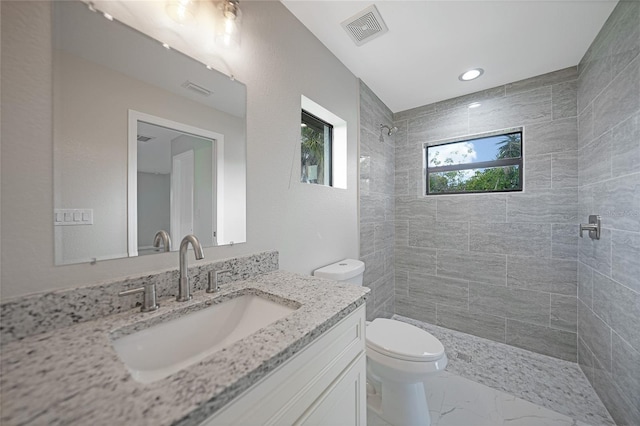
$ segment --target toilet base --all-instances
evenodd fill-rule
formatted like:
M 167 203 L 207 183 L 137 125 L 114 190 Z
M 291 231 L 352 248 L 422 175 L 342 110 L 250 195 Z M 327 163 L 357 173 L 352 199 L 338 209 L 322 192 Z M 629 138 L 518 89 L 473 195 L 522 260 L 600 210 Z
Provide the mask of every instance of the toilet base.
M 423 383 L 406 383 L 386 382 L 382 383 L 378 382 L 373 386 L 368 386 L 367 399 L 367 407 L 376 413 L 380 418 L 394 426 L 429 426 L 431 422 Z

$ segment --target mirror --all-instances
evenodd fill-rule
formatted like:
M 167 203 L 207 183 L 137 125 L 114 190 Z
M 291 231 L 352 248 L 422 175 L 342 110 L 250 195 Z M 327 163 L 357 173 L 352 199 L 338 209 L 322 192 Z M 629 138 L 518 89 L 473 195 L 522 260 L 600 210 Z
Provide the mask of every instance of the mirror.
M 54 204 L 55 260 L 58 265 L 151 254 L 162 252 L 152 246 L 156 231 L 165 230 L 171 235 L 173 250 L 177 249 L 183 236 L 194 233 L 205 247 L 246 242 L 246 86 L 224 75 L 119 22 L 106 19 L 80 2 L 53 2 L 54 152 Z

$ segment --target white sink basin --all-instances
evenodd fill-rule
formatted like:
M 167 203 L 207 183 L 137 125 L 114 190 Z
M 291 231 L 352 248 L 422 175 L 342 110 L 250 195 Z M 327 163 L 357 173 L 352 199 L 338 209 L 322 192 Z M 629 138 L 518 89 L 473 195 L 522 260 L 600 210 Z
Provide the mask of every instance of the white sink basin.
M 113 345 L 117 353 L 135 380 L 142 383 L 150 383 L 164 378 L 184 368 L 200 361 L 215 352 L 286 316 L 296 309 L 255 295 L 243 295 L 145 329 L 114 340 Z

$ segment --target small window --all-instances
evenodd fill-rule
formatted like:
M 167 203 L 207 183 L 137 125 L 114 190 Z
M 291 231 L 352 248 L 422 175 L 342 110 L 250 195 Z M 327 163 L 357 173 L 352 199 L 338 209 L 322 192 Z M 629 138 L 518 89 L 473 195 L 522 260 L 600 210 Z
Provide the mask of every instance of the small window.
M 301 132 L 301 182 L 322 185 L 332 186 L 332 171 L 331 156 L 333 132 L 333 126 L 302 109 Z
M 518 191 L 522 191 L 523 185 L 522 129 L 505 133 L 496 133 L 435 145 L 425 146 L 426 164 L 426 195 Z

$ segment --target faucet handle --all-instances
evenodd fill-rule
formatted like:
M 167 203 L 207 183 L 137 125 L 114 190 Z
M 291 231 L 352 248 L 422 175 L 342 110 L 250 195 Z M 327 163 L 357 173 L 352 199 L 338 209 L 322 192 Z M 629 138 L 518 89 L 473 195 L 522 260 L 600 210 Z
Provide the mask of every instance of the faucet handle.
M 117 296 L 125 296 L 134 294 L 143 293 L 143 303 L 141 308 L 141 312 L 151 312 L 156 310 L 160 307 L 157 303 L 157 296 L 155 283 L 149 283 L 141 287 L 127 290 L 119 292 Z
M 225 273 L 229 273 L 233 271 L 230 269 L 224 269 L 226 270 L 210 271 L 209 270 L 208 277 L 208 286 L 206 290 L 207 293 L 214 293 L 219 291 L 219 284 L 218 286 L 219 275 Z

